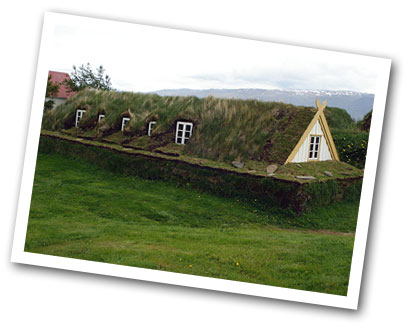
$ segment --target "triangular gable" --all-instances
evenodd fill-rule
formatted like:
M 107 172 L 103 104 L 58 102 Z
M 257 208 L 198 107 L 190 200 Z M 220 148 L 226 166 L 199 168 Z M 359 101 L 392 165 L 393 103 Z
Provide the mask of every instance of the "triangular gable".
M 325 116 L 324 111 L 326 104 L 326 99 L 321 105 L 317 97 L 316 103 L 318 110 L 298 142 L 287 159 L 285 164 L 292 162 L 304 143 L 307 139 L 315 125 L 319 123 L 324 138 L 332 160 L 340 161 L 338 155 L 330 130 Z

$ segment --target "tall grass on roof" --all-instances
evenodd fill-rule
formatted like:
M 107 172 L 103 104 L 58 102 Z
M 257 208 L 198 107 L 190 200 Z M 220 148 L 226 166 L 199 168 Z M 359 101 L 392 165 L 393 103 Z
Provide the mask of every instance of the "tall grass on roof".
M 55 109 L 44 114 L 43 129 L 57 131 L 73 128 L 76 109 L 86 110 L 79 125 L 79 132 L 96 130 L 98 137 L 105 137 L 120 131 L 122 117 L 127 116 L 131 118 L 123 135 L 126 142 L 147 134 L 147 123 L 153 119 L 157 122 L 149 142 L 149 147 L 164 146 L 174 142 L 176 121 L 190 121 L 194 124 L 192 137 L 184 148 L 184 154 L 221 161 L 230 161 L 235 159 L 265 161 L 283 164 L 315 114 L 315 109 L 274 102 L 263 102 L 255 100 L 222 99 L 211 96 L 206 98 L 171 96 L 162 97 L 154 94 L 92 90 L 83 90 Z M 97 125 L 97 118 L 102 112 L 107 116 Z

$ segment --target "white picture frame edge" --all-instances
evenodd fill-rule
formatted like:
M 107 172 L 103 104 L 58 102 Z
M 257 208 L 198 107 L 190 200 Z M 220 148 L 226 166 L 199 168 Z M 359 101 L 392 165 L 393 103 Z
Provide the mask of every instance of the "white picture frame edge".
M 372 57 L 379 63 L 379 73 L 376 85 L 373 116 L 369 139 L 367 161 L 365 169 L 352 262 L 347 296 L 342 296 L 299 290 L 205 277 L 103 263 L 25 252 L 24 248 L 38 147 L 42 118 L 42 113 L 48 74 L 48 51 L 51 42 L 55 24 L 60 22 L 69 21 L 82 23 L 93 19 L 102 24 L 136 24 L 47 12 L 44 19 L 35 83 L 21 184 L 11 258 L 11 262 L 33 265 L 127 278 L 227 292 L 278 299 L 351 309 L 357 309 L 367 237 L 380 142 L 391 63 L 390 59 Z M 179 32 L 192 34 L 197 32 L 178 30 Z M 258 41 L 248 40 L 255 43 L 268 43 Z M 233 38 L 219 35 L 218 38 Z M 156 29 L 167 29 L 169 28 L 152 27 Z

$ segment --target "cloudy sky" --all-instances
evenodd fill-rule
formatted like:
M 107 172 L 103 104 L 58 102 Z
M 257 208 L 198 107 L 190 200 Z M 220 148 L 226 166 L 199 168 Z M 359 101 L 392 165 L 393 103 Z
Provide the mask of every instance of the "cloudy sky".
M 262 42 L 161 28 L 110 21 L 69 16 L 65 16 L 56 22 L 48 44 L 48 62 L 50 70 L 71 72 L 73 64 L 77 66 L 90 62 L 94 68 L 103 65 L 112 80 L 113 89 L 147 92 L 162 89 L 188 88 L 195 89 L 222 88 L 254 88 L 275 89 L 279 88 L 306 89 L 349 90 L 374 93 L 378 69 L 375 58 L 370 57 Z

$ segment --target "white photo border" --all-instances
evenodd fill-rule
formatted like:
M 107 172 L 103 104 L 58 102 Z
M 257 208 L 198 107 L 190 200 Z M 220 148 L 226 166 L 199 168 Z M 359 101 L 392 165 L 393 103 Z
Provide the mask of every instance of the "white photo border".
M 48 12 L 45 13 L 34 91 L 26 148 L 11 259 L 12 262 L 98 274 L 177 285 L 227 292 L 257 296 L 351 309 L 357 309 L 369 223 L 381 136 L 390 71 L 391 59 L 354 55 L 352 57 L 365 57 L 372 58 L 377 63 L 379 70 L 376 85 L 372 122 L 368 145 L 367 158 L 355 237 L 350 277 L 347 296 L 343 296 L 285 288 L 184 274 L 147 269 L 104 263 L 25 252 L 24 250 L 30 206 L 42 119 L 44 99 L 49 68 L 48 54 L 53 38 L 54 28 L 58 23 L 69 22 L 78 22 L 82 24 L 87 21 L 96 20 L 102 24 L 136 24 Z M 299 47 L 307 52 L 311 48 Z M 258 41 L 248 40 L 248 42 L 263 43 Z M 226 36 L 219 36 L 219 38 L 233 38 Z M 166 28 L 153 27 L 157 29 L 168 29 Z M 200 33 L 186 31 L 191 34 Z

